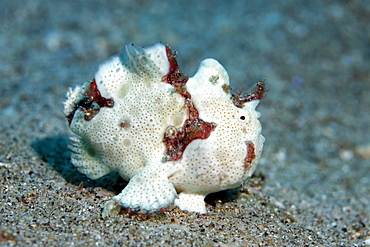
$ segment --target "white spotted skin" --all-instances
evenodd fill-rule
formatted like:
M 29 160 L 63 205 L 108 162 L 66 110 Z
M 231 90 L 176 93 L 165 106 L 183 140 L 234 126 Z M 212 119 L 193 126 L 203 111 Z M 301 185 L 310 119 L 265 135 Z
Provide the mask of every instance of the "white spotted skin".
M 207 194 L 218 191 L 238 187 L 251 176 L 258 162 L 264 142 L 259 121 L 259 113 L 255 110 L 258 100 L 245 103 L 243 108 L 236 107 L 231 100 L 231 94 L 225 91 L 225 85 L 229 85 L 229 78 L 224 68 L 215 59 L 207 59 L 202 62 L 198 71 L 186 84 L 186 90 L 190 93 L 192 101 L 199 113 L 199 118 L 217 125 L 208 138 L 193 140 L 186 148 L 181 159 L 177 161 L 165 161 L 166 149 L 163 139 L 166 128 L 170 126 L 180 128 L 188 117 L 188 111 L 185 105 L 184 97 L 177 93 L 172 85 L 161 79 L 169 73 L 170 65 L 167 57 L 165 45 L 159 43 L 146 48 L 127 45 L 122 53 L 109 59 L 100 66 L 95 76 L 97 87 L 103 97 L 114 100 L 114 107 L 101 107 L 96 115 L 89 121 L 84 119 L 84 112 L 77 108 L 69 127 L 76 134 L 71 138 L 72 162 L 79 171 L 92 179 L 97 179 L 113 171 L 118 172 L 129 183 L 123 191 L 105 204 L 102 217 L 117 215 L 121 206 L 128 208 L 152 212 L 168 206 L 172 203 L 187 211 L 206 213 L 204 198 Z M 67 99 L 64 103 L 64 111 L 67 116 L 76 106 L 83 96 L 90 84 L 86 83 L 68 92 Z M 254 143 L 255 158 L 250 166 L 246 167 L 244 161 L 247 154 L 247 142 Z
M 243 182 L 251 176 L 255 169 L 263 147 L 264 138 L 261 134 L 261 126 L 258 120 L 259 114 L 255 109 L 259 101 L 253 101 L 246 103 L 242 109 L 237 107 L 232 103 L 230 95 L 223 90 L 222 85 L 224 84 L 229 85 L 229 78 L 224 68 L 215 59 L 207 59 L 202 62 L 198 71 L 194 77 L 190 78 L 187 84 L 188 91 L 192 96 L 193 101 L 200 114 L 200 118 L 205 121 L 217 123 L 217 126 L 210 136 L 210 137 L 204 140 L 196 140 L 189 144 L 184 153 L 183 159 L 181 161 L 182 167 L 181 172 L 174 175 L 171 180 L 177 189 L 182 193 L 196 195 L 202 195 L 203 199 L 207 194 L 240 186 Z M 250 141 L 254 144 L 256 157 L 249 168 L 245 169 L 244 161 L 247 151 L 246 141 Z M 180 196 L 174 203 L 179 206 L 187 203 L 183 200 L 190 200 L 189 205 L 194 205 L 190 202 L 194 199 Z M 194 211 L 202 213 L 206 213 L 205 208 L 201 211 L 187 207 L 187 211 Z M 209 78 L 219 78 L 215 81 Z

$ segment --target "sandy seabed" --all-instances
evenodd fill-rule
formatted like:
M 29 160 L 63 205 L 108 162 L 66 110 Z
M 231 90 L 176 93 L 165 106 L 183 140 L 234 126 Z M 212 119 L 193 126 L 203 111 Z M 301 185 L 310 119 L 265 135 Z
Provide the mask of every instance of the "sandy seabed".
M 302 0 L 254 1 L 87 1 L 57 1 L 34 0 L 30 1 L 1 1 L 0 6 L 0 60 L 0 170 L 1 174 L 0 197 L 0 245 L 5 246 L 365 246 L 370 244 L 370 33 L 369 26 L 370 6 L 367 1 L 306 1 Z M 202 215 L 181 211 L 177 208 L 147 216 L 123 213 L 119 216 L 106 219 L 101 218 L 102 204 L 126 185 L 115 173 L 93 182 L 81 174 L 71 165 L 67 145 L 70 132 L 61 107 L 67 88 L 92 79 L 97 64 L 121 50 L 124 43 L 146 46 L 161 41 L 179 52 L 178 62 L 187 75 L 194 75 L 200 61 L 208 57 L 216 58 L 227 69 L 234 89 L 245 89 L 267 76 L 269 93 L 258 107 L 266 141 L 260 164 L 253 178 L 239 190 L 215 195 L 207 199 L 208 214 Z

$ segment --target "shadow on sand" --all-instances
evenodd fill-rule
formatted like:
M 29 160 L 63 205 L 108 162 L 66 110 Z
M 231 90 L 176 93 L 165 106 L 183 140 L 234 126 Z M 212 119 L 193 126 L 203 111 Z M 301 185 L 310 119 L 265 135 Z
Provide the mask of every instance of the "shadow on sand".
M 128 183 L 120 177 L 118 173 L 113 172 L 101 178 L 96 180 L 92 180 L 88 178 L 83 174 L 78 171 L 76 167 L 73 166 L 70 159 L 70 152 L 68 148 L 69 138 L 65 135 L 56 135 L 58 136 L 53 136 L 43 139 L 37 140 L 32 143 L 32 146 L 42 160 L 46 162 L 55 170 L 60 173 L 63 178 L 68 182 L 77 186 L 83 182 L 85 187 L 101 187 L 106 189 L 117 193 L 121 191 L 125 186 Z

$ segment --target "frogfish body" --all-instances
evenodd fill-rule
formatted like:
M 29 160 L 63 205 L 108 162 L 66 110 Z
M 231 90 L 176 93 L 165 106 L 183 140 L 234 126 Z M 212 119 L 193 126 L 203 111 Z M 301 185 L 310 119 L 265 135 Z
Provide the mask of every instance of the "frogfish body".
M 192 212 L 207 213 L 204 198 L 209 193 L 238 187 L 250 177 L 255 169 L 262 151 L 264 138 L 261 134 L 260 115 L 255 109 L 265 92 L 263 81 L 258 83 L 252 92 L 232 94 L 226 70 L 214 58 L 202 61 L 196 74 L 191 79 L 182 73 L 176 61 L 176 53 L 160 42 L 149 47 L 143 48 L 127 44 L 122 53 L 112 57 L 99 66 L 94 79 L 67 92 L 67 98 L 64 104 L 64 112 L 74 135 L 71 139 L 72 163 L 84 174 L 91 179 L 97 179 L 113 171 L 117 172 L 129 182 L 122 192 L 104 204 L 103 217 L 117 215 L 121 207 L 150 212 L 156 211 L 173 203 L 181 209 Z

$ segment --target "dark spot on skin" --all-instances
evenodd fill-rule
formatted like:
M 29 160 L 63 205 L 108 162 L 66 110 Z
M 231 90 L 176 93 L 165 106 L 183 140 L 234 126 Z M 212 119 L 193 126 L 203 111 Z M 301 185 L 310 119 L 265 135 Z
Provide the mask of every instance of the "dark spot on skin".
M 182 158 L 183 153 L 186 148 L 193 140 L 200 139 L 207 139 L 216 126 L 216 124 L 207 122 L 199 118 L 199 113 L 192 101 L 190 93 L 187 90 L 185 85 L 190 77 L 184 75 L 181 71 L 176 60 L 176 52 L 171 51 L 167 45 L 166 47 L 166 52 L 170 66 L 169 73 L 162 78 L 162 80 L 174 86 L 176 92 L 183 96 L 185 99 L 185 105 L 187 108 L 189 117 L 185 121 L 182 127 L 176 129 L 174 126 L 170 126 L 166 129 L 163 140 L 166 146 L 166 156 L 164 157 L 164 161 L 176 161 Z
M 95 157 L 96 156 L 96 152 L 94 148 L 91 146 L 86 149 L 87 150 L 87 154 L 91 157 Z
M 175 89 L 177 93 L 181 94 L 185 99 L 189 99 L 191 98 L 190 93 L 188 93 L 185 86 L 189 78 L 189 77 L 184 75 L 181 71 L 178 65 L 176 58 L 177 52 L 175 51 L 171 51 L 169 47 L 167 45 L 166 47 L 166 51 L 168 59 L 170 66 L 169 73 L 162 78 L 162 81 L 164 81 L 174 86 Z
M 189 111 L 189 118 L 184 122 L 183 126 L 179 128 L 175 128 L 172 126 L 168 127 L 164 135 L 164 142 L 166 146 L 166 152 L 167 156 L 164 161 L 176 161 L 182 158 L 183 153 L 186 148 L 193 140 L 200 139 L 207 139 L 210 135 L 213 130 L 216 126 L 216 124 L 206 122 L 198 117 L 193 116 L 198 115 L 198 111 L 195 108 L 191 101 L 187 100 L 186 105 Z
M 268 90 L 265 89 L 265 84 L 266 80 L 265 79 L 261 81 L 259 81 L 255 84 L 255 88 L 253 89 L 248 92 L 236 92 L 238 93 L 232 95 L 232 100 L 235 106 L 241 108 L 244 106 L 244 103 L 255 100 L 259 100 L 263 98 L 264 98 L 265 94 Z
M 247 154 L 244 160 L 244 165 L 245 169 L 249 169 L 251 164 L 252 164 L 253 160 L 256 158 L 254 145 L 253 142 L 249 141 L 246 141 L 247 150 Z
M 82 99 L 76 104 L 76 108 L 66 117 L 70 125 L 76 110 L 79 109 L 85 113 L 84 119 L 87 121 L 91 120 L 95 115 L 97 115 L 102 107 L 108 107 L 110 108 L 114 106 L 114 102 L 113 99 L 109 99 L 102 97 L 100 92 L 97 87 L 97 85 L 95 79 L 94 79 L 90 82 L 90 86 L 84 94 Z
M 126 129 L 130 127 L 131 126 L 129 122 L 128 121 L 124 121 L 120 123 L 120 127 Z
M 223 83 L 222 88 L 224 91 L 224 92 L 229 93 L 231 93 L 229 92 L 233 89 L 229 86 L 230 85 L 224 84 Z

